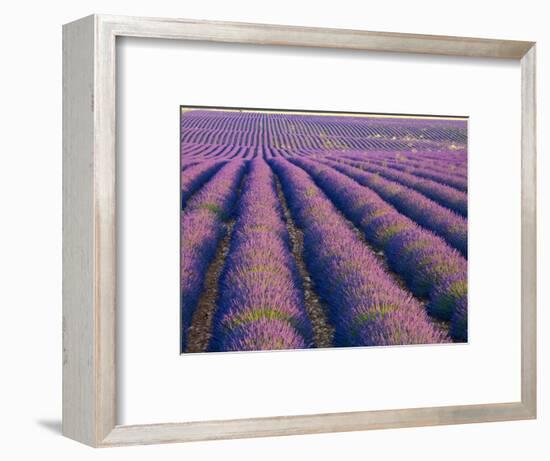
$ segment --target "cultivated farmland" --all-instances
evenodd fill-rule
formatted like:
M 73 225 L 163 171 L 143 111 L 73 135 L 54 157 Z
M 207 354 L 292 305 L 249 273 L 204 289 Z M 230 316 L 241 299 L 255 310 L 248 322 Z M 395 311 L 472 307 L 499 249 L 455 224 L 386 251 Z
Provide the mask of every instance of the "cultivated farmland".
M 238 351 L 448 343 L 467 341 L 467 219 L 467 121 L 461 118 L 391 117 L 234 110 L 181 110 L 181 352 Z

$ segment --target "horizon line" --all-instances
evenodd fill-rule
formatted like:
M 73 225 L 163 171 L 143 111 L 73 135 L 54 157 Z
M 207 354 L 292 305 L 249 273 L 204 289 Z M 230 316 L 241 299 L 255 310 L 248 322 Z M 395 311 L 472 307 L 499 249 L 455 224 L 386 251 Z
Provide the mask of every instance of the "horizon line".
M 306 110 L 302 109 L 293 110 L 289 109 L 250 108 L 236 107 L 202 106 L 194 105 L 180 105 L 180 112 L 184 113 L 196 110 L 201 110 L 217 112 L 232 112 L 255 113 L 291 114 L 304 115 L 337 116 L 367 118 L 398 118 L 411 119 L 444 120 L 461 120 L 468 121 L 469 116 L 451 115 L 410 114 L 384 113 L 369 112 L 333 111 Z

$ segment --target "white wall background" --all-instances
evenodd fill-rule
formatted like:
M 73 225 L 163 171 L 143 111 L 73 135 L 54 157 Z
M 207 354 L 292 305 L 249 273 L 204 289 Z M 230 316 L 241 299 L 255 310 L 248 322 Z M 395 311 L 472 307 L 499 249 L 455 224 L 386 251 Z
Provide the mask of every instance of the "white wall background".
M 549 212 L 545 198 L 550 193 L 548 163 L 543 149 L 549 137 L 545 113 L 550 103 L 545 83 L 550 77 L 550 36 L 543 2 L 525 0 L 510 7 L 496 1 L 483 2 L 466 0 L 460 2 L 416 1 L 357 2 L 342 0 L 325 5 L 318 1 L 280 0 L 267 3 L 243 0 L 187 2 L 128 0 L 96 0 L 45 2 L 22 0 L 3 7 L 0 41 L 3 56 L 0 91 L 0 200 L 2 215 L 0 246 L 0 344 L 2 353 L 0 389 L 0 430 L 3 435 L 0 450 L 4 459 L 22 459 L 34 456 L 87 459 L 216 459 L 330 459 L 352 457 L 383 459 L 461 460 L 482 458 L 505 460 L 547 460 L 549 455 L 550 405 L 546 397 L 549 341 L 543 334 L 550 326 L 544 307 L 550 300 L 550 291 L 543 283 L 550 276 L 548 243 Z M 115 14 L 181 17 L 438 34 L 533 40 L 538 41 L 539 89 L 539 383 L 540 394 L 538 421 L 394 430 L 249 440 L 98 450 L 89 449 L 60 436 L 61 394 L 61 24 L 93 12 Z

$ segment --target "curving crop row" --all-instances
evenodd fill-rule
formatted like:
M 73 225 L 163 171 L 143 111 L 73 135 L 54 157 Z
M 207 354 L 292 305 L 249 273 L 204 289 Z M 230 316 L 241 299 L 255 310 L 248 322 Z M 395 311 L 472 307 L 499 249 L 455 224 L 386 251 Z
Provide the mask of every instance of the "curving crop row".
M 205 274 L 215 255 L 218 243 L 224 232 L 224 221 L 230 214 L 237 196 L 238 186 L 245 171 L 245 162 L 236 161 L 227 164 L 217 172 L 207 184 L 196 194 L 191 198 L 181 218 L 181 312 L 182 334 L 182 349 L 186 344 L 186 334 L 189 327 L 204 284 Z
M 289 151 L 316 149 L 327 150 L 336 149 L 399 151 L 408 152 L 412 148 L 435 151 L 446 151 L 456 144 L 455 148 L 463 148 L 467 140 L 465 121 L 416 119 L 403 119 L 315 115 L 196 110 L 185 112 L 181 118 L 181 144 L 188 156 L 208 158 L 231 158 L 230 149 L 239 148 L 236 154 L 241 158 L 271 157 L 274 153 L 284 156 Z
M 186 167 L 181 174 L 181 205 L 182 209 L 185 207 L 186 203 L 191 196 L 205 183 L 220 169 L 223 164 L 222 162 L 217 162 L 203 161 L 203 162 Z
M 458 308 L 467 304 L 467 262 L 458 251 L 448 246 L 442 239 L 431 232 L 421 228 L 416 223 L 399 213 L 376 194 L 345 175 L 321 163 L 304 159 L 292 159 L 293 163 L 308 172 L 318 185 L 347 217 L 365 233 L 365 237 L 375 247 L 383 251 L 392 269 L 402 277 L 415 295 L 421 298 L 428 297 L 428 312 L 436 317 L 451 321 L 451 333 L 454 339 L 462 341 L 466 340 L 467 330 L 467 309 Z
M 464 154 L 463 162 L 459 165 L 446 161 L 442 158 L 435 159 L 426 157 L 426 155 L 418 152 L 411 154 L 404 152 L 384 153 L 384 155 L 376 155 L 377 153 L 366 152 L 363 158 L 368 159 L 375 159 L 379 161 L 386 161 L 405 166 L 417 167 L 429 171 L 463 179 L 467 179 L 467 156 Z
M 270 162 L 280 180 L 293 217 L 304 233 L 304 257 L 317 291 L 328 306 L 330 319 L 335 327 L 335 344 L 341 346 L 391 345 L 448 342 L 448 337 L 431 323 L 422 307 L 408 292 L 401 288 L 387 272 L 375 255 L 357 236 L 348 223 L 305 171 L 285 160 L 277 159 Z
M 395 207 L 397 211 L 407 216 L 423 227 L 432 231 L 443 238 L 453 247 L 460 251 L 463 256 L 467 257 L 467 234 L 468 226 L 465 218 L 442 206 L 414 190 L 395 182 L 386 179 L 377 174 L 365 171 L 337 162 L 326 160 L 325 163 L 361 184 L 376 192 L 383 199 Z
M 417 161 L 415 167 L 408 162 L 377 159 L 372 159 L 368 157 L 364 157 L 360 162 L 372 163 L 404 172 L 419 177 L 435 181 L 441 184 L 455 188 L 463 192 L 467 192 L 468 186 L 467 178 L 447 173 L 433 171 L 430 167 L 426 167 L 424 163 L 418 162 Z
M 288 233 L 275 187 L 273 174 L 270 168 L 263 159 L 251 160 L 248 177 L 241 196 L 230 248 L 220 283 L 218 306 L 214 319 L 210 350 L 216 351 L 241 351 L 307 348 L 312 346 L 312 327 L 304 306 L 303 294 L 295 262 L 289 249 Z
M 395 181 L 404 185 L 421 193 L 442 205 L 466 217 L 467 217 L 467 209 L 468 205 L 467 194 L 463 192 L 428 179 L 423 179 L 407 173 L 394 170 L 390 168 L 340 157 L 328 156 L 332 160 L 342 162 L 352 166 L 372 173 L 376 173 L 387 179 Z
M 465 176 L 467 167 L 467 157 L 466 152 L 455 152 L 441 151 L 437 152 L 427 151 L 418 151 L 416 148 L 414 152 L 401 151 L 391 152 L 386 151 L 368 152 L 369 158 L 384 159 L 403 159 L 415 163 L 423 163 L 435 169 L 442 171 Z
M 409 155 L 399 155 L 395 157 L 394 161 L 398 162 L 400 161 L 405 164 L 409 164 L 414 167 L 418 167 L 428 171 L 445 174 L 450 176 L 462 179 L 467 179 L 467 158 L 466 154 L 463 154 L 463 159 L 457 164 L 454 162 L 448 162 L 441 159 L 436 160 L 420 155 L 416 157 Z
M 467 164 L 468 158 L 466 154 L 453 154 L 450 156 L 443 152 L 436 154 L 429 152 L 395 152 L 379 151 L 377 152 L 364 152 L 360 154 L 353 154 L 343 153 L 344 156 L 359 160 L 373 160 L 394 162 L 415 167 L 424 168 L 438 173 L 442 173 L 458 177 L 464 179 L 467 177 Z
M 329 157 L 368 163 L 393 168 L 426 179 L 430 179 L 463 192 L 467 192 L 467 176 L 465 167 L 459 168 L 450 164 L 444 168 L 439 166 L 434 165 L 434 161 L 430 159 L 426 159 L 412 160 L 402 152 L 361 151 L 361 153 L 330 149 L 294 149 L 292 157 L 303 157 L 313 159 Z

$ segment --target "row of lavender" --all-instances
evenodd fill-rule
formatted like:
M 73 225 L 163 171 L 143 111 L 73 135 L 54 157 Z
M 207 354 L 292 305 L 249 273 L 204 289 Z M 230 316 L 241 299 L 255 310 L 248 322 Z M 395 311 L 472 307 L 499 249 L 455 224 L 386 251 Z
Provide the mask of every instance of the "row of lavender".
M 467 172 L 463 122 L 449 123 L 388 119 L 381 122 L 353 117 L 318 117 L 282 114 L 256 114 L 194 111 L 182 118 L 188 122 L 182 135 L 182 349 L 203 287 L 205 275 L 231 219 L 236 221 L 220 281 L 209 349 L 218 351 L 279 349 L 314 347 L 311 323 L 306 313 L 304 294 L 295 259 L 290 249 L 288 232 L 275 183 L 279 179 L 292 216 L 304 235 L 304 259 L 315 290 L 323 302 L 335 331 L 335 346 L 430 343 L 467 340 Z M 442 329 L 430 317 L 450 322 L 450 330 Z M 241 198 L 236 191 L 244 176 Z
M 439 343 L 448 341 L 447 337 L 430 322 L 421 306 L 411 295 L 401 288 L 384 268 L 373 252 L 360 240 L 327 197 L 305 171 L 284 160 L 276 160 L 271 164 L 280 177 L 292 212 L 305 234 L 305 257 L 308 268 L 321 298 L 325 300 L 329 310 L 328 314 L 335 328 L 335 341 L 337 345 L 355 346 Z
M 368 165 L 361 162 L 351 162 L 344 158 L 325 156 L 321 160 L 349 176 L 361 184 L 374 190 L 385 200 L 392 204 L 399 211 L 447 240 L 450 245 L 457 249 L 465 256 L 467 252 L 467 220 L 459 214 L 462 209 L 457 203 L 467 206 L 467 195 L 451 190 L 452 196 L 447 192 L 451 189 L 440 184 L 427 180 L 420 179 L 404 173 L 386 174 L 380 174 L 380 168 L 374 167 L 374 173 Z M 195 189 L 218 170 L 224 164 L 221 162 L 205 161 L 188 168 L 182 175 L 182 204 L 187 200 Z M 432 200 L 419 192 L 423 192 L 428 196 L 435 197 L 437 201 Z M 449 195 L 454 199 L 450 204 L 448 199 Z M 391 177 L 399 181 L 389 180 L 385 177 Z M 408 188 L 405 184 L 412 186 Z
M 250 163 L 248 175 L 237 210 L 237 220 L 234 228 L 230 249 L 220 281 L 220 294 L 213 324 L 213 331 L 210 350 L 217 351 L 264 350 L 305 348 L 312 346 L 312 327 L 304 306 L 303 292 L 295 263 L 289 248 L 289 239 L 271 170 L 264 160 L 258 159 Z
M 467 140 L 462 120 L 453 121 L 436 119 L 394 118 L 370 116 L 309 115 L 281 113 L 222 111 L 207 111 L 195 110 L 186 113 L 182 120 L 182 140 L 192 142 L 202 142 L 206 141 L 215 144 L 250 145 L 265 142 L 270 144 L 287 143 L 294 137 L 296 143 L 292 147 L 304 147 L 300 144 L 314 146 L 318 144 L 321 137 L 360 141 L 365 139 L 376 138 L 425 141 L 429 143 L 452 141 L 463 145 Z
M 363 117 L 306 115 L 195 110 L 183 113 L 181 125 L 181 137 L 182 149 L 187 159 L 228 159 L 241 158 L 249 159 L 260 157 L 268 158 L 295 155 L 296 150 L 311 151 L 333 149 L 358 150 L 409 151 L 413 148 L 429 151 L 442 151 L 453 153 L 453 149 L 464 150 L 466 142 L 466 127 L 463 121 Z
M 293 159 L 293 163 L 298 165 L 311 175 L 338 207 L 364 234 L 369 243 L 383 251 L 392 269 L 403 278 L 412 292 L 419 298 L 428 298 L 428 312 L 438 318 L 451 321 L 451 335 L 458 340 L 465 340 L 467 335 L 467 263 L 465 258 L 442 239 L 399 212 L 368 187 L 364 187 L 349 177 L 321 163 L 302 159 Z
M 231 212 L 237 197 L 238 186 L 245 171 L 246 164 L 242 161 L 226 163 L 199 191 L 200 184 L 195 181 L 195 193 L 186 203 L 181 219 L 181 256 L 180 260 L 181 290 L 181 329 L 185 333 L 189 328 L 204 285 L 205 274 L 216 253 L 218 244 L 224 233 L 224 222 Z M 186 348 L 187 335 L 182 334 L 182 348 Z M 191 172 L 190 177 L 194 177 Z
M 323 160 L 324 163 L 345 174 L 359 183 L 375 191 L 380 197 L 393 206 L 401 213 L 410 218 L 423 227 L 430 230 L 444 238 L 448 244 L 458 250 L 466 257 L 467 253 L 467 219 L 452 210 L 428 198 L 414 189 L 405 186 L 397 182 L 391 181 L 378 174 L 372 173 L 361 168 L 355 168 L 337 160 Z
M 271 163 L 281 180 L 294 217 L 305 233 L 305 259 L 317 289 L 329 308 L 329 314 L 336 331 L 336 345 L 378 345 L 444 342 L 449 339 L 427 319 L 419 303 L 398 285 L 367 246 L 360 241 L 314 181 L 331 197 L 340 210 L 362 229 L 370 243 L 384 250 L 392 268 L 404 278 L 415 295 L 430 297 L 429 312 L 443 319 L 452 320 L 451 334 L 457 340 L 466 340 L 466 323 L 465 262 L 438 238 L 423 230 L 399 214 L 374 194 L 337 171 L 312 161 L 295 160 L 301 168 L 283 160 L 276 160 Z M 312 345 L 310 325 L 304 310 L 301 286 L 288 246 L 288 237 L 270 169 L 263 160 L 254 160 L 251 165 L 239 204 L 233 239 L 220 285 L 221 291 L 215 318 L 211 350 L 247 350 L 308 347 Z M 215 248 L 223 232 L 223 219 L 228 217 L 235 200 L 234 190 L 243 173 L 243 163 L 230 162 L 189 202 L 184 212 L 182 226 L 182 269 L 183 330 L 189 328 L 208 264 L 213 259 Z M 370 205 L 354 213 L 349 204 Z M 369 212 L 373 222 L 368 224 Z M 427 257 L 430 264 L 423 267 Z
M 365 160 L 365 154 L 363 153 L 353 155 L 347 153 L 341 156 L 328 155 L 332 160 L 336 160 L 378 175 L 389 180 L 394 181 L 417 191 L 455 212 L 467 218 L 468 201 L 467 193 L 445 184 L 445 183 L 423 178 L 417 175 L 397 170 L 397 169 L 377 164 L 369 160 Z

